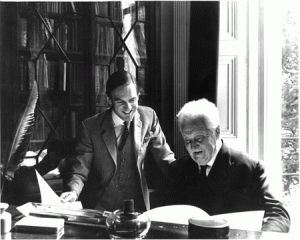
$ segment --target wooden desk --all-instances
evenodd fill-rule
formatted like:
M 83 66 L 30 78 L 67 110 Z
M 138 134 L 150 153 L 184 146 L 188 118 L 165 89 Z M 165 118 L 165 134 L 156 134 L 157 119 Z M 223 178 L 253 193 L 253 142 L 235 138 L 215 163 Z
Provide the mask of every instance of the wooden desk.
M 14 228 L 9 233 L 1 235 L 1 239 L 58 239 L 56 238 L 65 239 L 108 239 L 109 236 L 105 228 L 99 228 L 74 225 L 65 225 L 64 230 L 64 234 L 59 237 L 55 235 L 38 234 L 20 233 L 15 231 Z M 188 226 L 183 224 L 178 224 L 158 222 L 151 222 L 151 226 L 149 231 L 145 238 L 146 239 L 188 239 Z M 230 233 L 229 238 L 232 239 L 286 239 L 292 239 L 288 234 L 280 233 L 271 233 L 255 231 L 242 230 L 234 229 L 230 229 Z M 17 212 L 17 210 L 10 207 L 7 212 L 11 212 L 13 217 Z

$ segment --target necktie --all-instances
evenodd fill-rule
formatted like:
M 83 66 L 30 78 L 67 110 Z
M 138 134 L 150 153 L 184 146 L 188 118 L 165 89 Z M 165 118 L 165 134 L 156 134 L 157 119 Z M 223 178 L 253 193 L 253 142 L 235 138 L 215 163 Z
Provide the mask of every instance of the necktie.
M 126 142 L 126 140 L 129 134 L 129 130 L 128 125 L 129 123 L 128 122 L 124 122 L 124 126 L 125 130 L 124 128 L 123 133 L 121 137 L 121 141 L 119 147 L 120 152 L 123 148 Z
M 206 174 L 206 170 L 208 166 L 209 165 L 204 165 L 202 166 L 201 167 L 200 172 L 200 176 L 201 182 L 205 182 L 207 178 Z

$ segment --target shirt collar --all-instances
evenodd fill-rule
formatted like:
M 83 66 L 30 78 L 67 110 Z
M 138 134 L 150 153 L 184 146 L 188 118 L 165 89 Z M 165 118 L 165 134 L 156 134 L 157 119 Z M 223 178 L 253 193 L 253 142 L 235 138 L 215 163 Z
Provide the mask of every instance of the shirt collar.
M 112 110 L 112 116 L 114 127 L 117 127 L 125 124 L 125 121 L 122 119 Z
M 116 114 L 112 109 L 112 116 L 114 127 L 116 127 L 120 125 L 124 125 L 124 120 L 123 120 L 117 115 Z
M 217 139 L 216 146 L 216 151 L 212 158 L 207 164 L 209 167 L 210 168 L 212 167 L 216 159 L 217 155 L 220 150 L 222 145 L 222 141 L 219 139 L 218 141 Z

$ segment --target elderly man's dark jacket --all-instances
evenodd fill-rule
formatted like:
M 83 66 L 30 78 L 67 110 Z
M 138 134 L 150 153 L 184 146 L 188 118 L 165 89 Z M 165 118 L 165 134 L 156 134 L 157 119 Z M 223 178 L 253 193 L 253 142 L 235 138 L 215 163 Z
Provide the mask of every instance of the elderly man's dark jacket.
M 220 150 L 213 165 L 205 183 L 201 183 L 198 164 L 187 154 L 170 164 L 170 200 L 169 204 L 187 204 L 196 206 L 202 209 L 211 215 L 243 211 L 261 210 L 265 210 L 264 218 L 262 224 L 262 231 L 269 231 L 288 232 L 290 225 L 290 218 L 288 213 L 281 202 L 275 199 L 270 190 L 264 167 L 261 161 L 251 159 L 248 155 L 232 149 L 226 146 L 223 142 Z

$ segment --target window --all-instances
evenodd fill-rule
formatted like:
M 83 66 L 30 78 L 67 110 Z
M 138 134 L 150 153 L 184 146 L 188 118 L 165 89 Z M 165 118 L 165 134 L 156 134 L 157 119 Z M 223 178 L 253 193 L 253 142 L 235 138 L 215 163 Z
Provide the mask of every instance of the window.
M 266 163 L 267 170 L 277 194 L 281 194 L 282 199 L 291 217 L 291 232 L 297 233 L 300 220 L 298 215 L 299 195 L 299 127 L 298 120 L 299 116 L 298 103 L 298 82 L 299 60 L 298 55 L 299 33 L 298 29 L 299 25 L 299 8 L 297 8 L 295 1 L 259 1 L 259 45 L 259 61 L 259 77 L 258 102 L 259 116 L 262 120 L 258 120 L 258 138 L 261 139 L 258 146 Z
M 290 213 L 296 212 L 296 206 L 298 205 L 299 189 L 299 105 L 298 101 L 299 95 L 298 87 L 299 65 L 299 54 L 298 50 L 299 40 L 299 17 L 298 19 L 299 10 L 296 6 L 294 1 L 287 1 L 287 4 L 283 5 L 282 26 L 282 87 L 281 110 L 282 114 L 281 123 L 281 154 L 282 170 L 283 196 L 284 202 L 289 210 Z
M 299 232 L 297 228 L 300 222 L 298 214 L 299 196 L 299 119 L 298 100 L 299 96 L 298 87 L 299 61 L 298 55 L 299 35 L 299 9 L 294 1 L 230 1 L 221 2 L 221 14 L 219 58 L 218 106 L 221 110 L 221 126 L 223 125 L 222 133 L 224 140 L 235 148 L 238 147 L 242 150 L 246 150 L 252 156 L 264 160 L 270 181 L 276 196 L 282 198 L 291 216 L 292 222 L 291 231 Z

